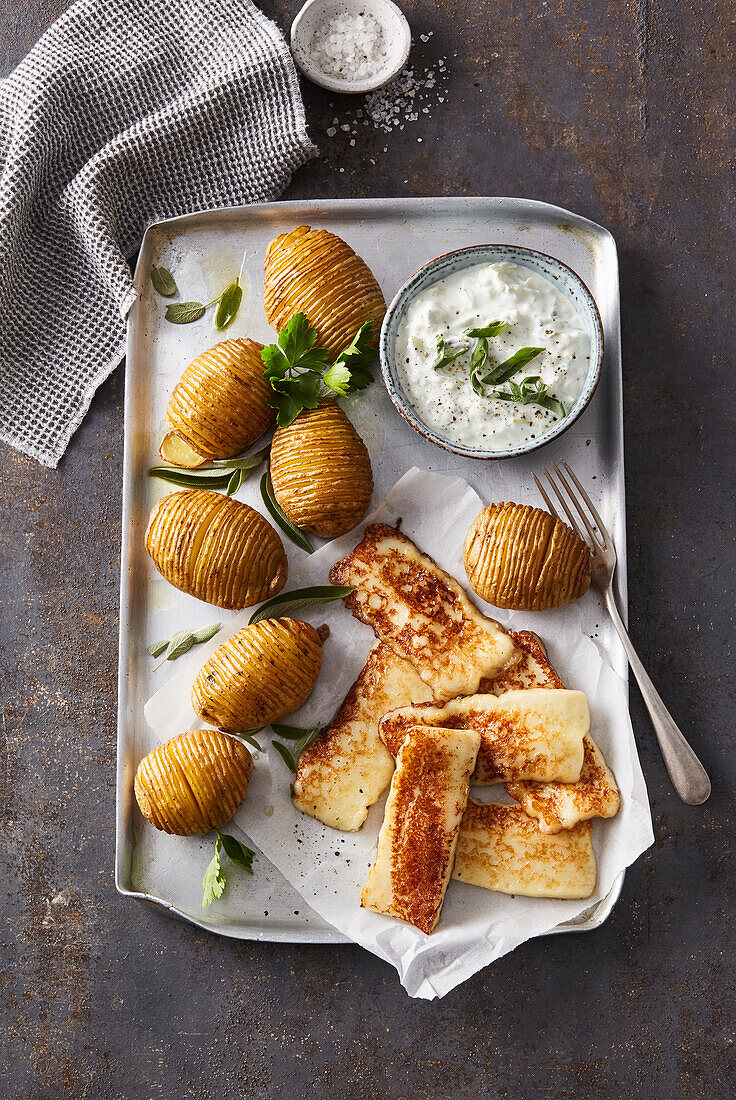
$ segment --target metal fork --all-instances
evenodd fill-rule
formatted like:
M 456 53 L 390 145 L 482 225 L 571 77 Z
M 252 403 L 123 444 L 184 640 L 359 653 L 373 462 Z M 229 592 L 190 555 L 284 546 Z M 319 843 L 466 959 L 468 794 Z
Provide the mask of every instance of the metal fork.
M 574 507 L 587 534 L 592 556 L 592 582 L 600 592 L 620 638 L 649 712 L 666 766 L 674 787 L 681 799 L 689 805 L 700 805 L 707 800 L 711 792 L 711 783 L 703 766 L 674 721 L 644 668 L 630 640 L 616 604 L 613 588 L 613 579 L 617 558 L 612 539 L 585 490 L 567 463 L 561 463 L 578 492 L 579 498 L 565 475 L 555 463 L 550 463 L 561 485 Z M 543 472 L 568 522 L 582 540 L 586 541 L 578 523 L 560 489 L 546 468 Z M 565 522 L 537 477 L 533 475 L 535 483 L 551 514 Z M 588 509 L 587 514 L 580 499 Z

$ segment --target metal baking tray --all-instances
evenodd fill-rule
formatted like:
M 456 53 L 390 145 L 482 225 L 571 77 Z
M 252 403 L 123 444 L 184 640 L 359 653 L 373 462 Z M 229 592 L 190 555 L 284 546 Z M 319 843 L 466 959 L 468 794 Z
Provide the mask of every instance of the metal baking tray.
M 237 274 L 245 252 L 243 305 L 227 337 L 247 335 L 268 343 L 274 336 L 263 314 L 263 262 L 266 246 L 275 235 L 301 224 L 326 227 L 345 238 L 373 269 L 388 302 L 408 275 L 437 254 L 475 243 L 519 243 L 557 257 L 578 272 L 596 299 L 604 327 L 605 360 L 602 378 L 591 404 L 579 421 L 540 455 L 508 460 L 518 473 L 521 500 L 530 498 L 531 474 L 546 457 L 567 459 L 597 491 L 598 503 L 611 528 L 619 559 L 617 576 L 622 607 L 626 607 L 626 563 L 623 432 L 618 267 L 615 243 L 608 230 L 551 204 L 515 198 L 424 198 L 416 199 L 322 200 L 271 203 L 196 213 L 154 224 L 145 233 L 135 273 L 136 298 L 128 317 L 126 377 L 121 576 L 116 827 L 116 886 L 120 893 L 151 903 L 211 931 L 236 938 L 286 942 L 347 942 L 345 937 L 323 921 L 259 852 L 258 873 L 228 890 L 216 907 L 201 909 L 201 881 L 212 850 L 211 841 L 170 837 L 146 826 L 134 803 L 133 778 L 138 762 L 155 744 L 143 715 L 144 704 L 176 666 L 155 672 L 144 646 L 180 627 L 196 626 L 232 616 L 174 590 L 156 575 L 144 549 L 143 537 L 150 508 L 171 487 L 147 477 L 147 469 L 157 462 L 168 397 L 186 362 L 219 339 L 209 315 L 193 325 L 177 326 L 163 320 L 165 301 L 155 294 L 149 275 L 153 262 L 174 269 L 182 298 L 209 301 Z M 412 465 L 465 478 L 485 500 L 492 496 L 493 463 L 456 456 L 417 436 L 393 407 L 380 379 L 349 406 L 350 415 L 369 448 L 374 469 L 376 501 Z M 592 600 L 582 602 L 583 626 L 618 673 L 627 679 L 626 657 L 611 624 Z M 620 893 L 623 873 L 603 900 L 555 932 L 593 930 L 607 918 Z M 239 498 L 260 508 L 256 478 L 239 492 Z M 288 556 L 301 553 L 287 543 Z

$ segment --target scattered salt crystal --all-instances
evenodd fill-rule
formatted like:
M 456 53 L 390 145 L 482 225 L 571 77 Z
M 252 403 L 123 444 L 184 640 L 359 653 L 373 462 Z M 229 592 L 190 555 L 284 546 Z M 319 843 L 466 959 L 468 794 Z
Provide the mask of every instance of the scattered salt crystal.
M 337 132 L 336 128 L 333 126 L 331 126 L 327 128 L 326 133 L 329 137 L 334 137 Z
M 356 146 L 354 145 L 356 144 L 354 139 L 351 139 L 349 143 L 350 146 L 352 147 Z

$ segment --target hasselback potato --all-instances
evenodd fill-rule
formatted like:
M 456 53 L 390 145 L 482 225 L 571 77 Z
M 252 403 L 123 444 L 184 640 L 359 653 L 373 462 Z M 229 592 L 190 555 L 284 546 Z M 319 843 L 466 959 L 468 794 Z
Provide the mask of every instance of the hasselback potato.
M 322 662 L 322 648 L 319 634 L 312 626 L 299 620 L 281 618 L 265 620 L 240 630 L 229 640 L 221 644 L 199 671 L 192 690 L 192 703 L 195 711 L 202 719 L 232 732 L 243 731 L 276 722 L 300 707 L 311 691 L 318 677 Z
M 464 547 L 465 568 L 471 586 L 479 596 L 498 607 L 517 610 L 542 611 L 567 605 L 584 594 L 590 585 L 591 571 L 589 548 L 571 528 L 542 509 L 503 502 L 486 508 L 476 517 L 467 534 Z
M 252 758 L 246 747 L 239 741 L 215 730 L 204 729 L 191 731 L 173 738 L 149 753 L 140 763 L 135 776 L 134 787 L 136 798 L 142 813 L 156 828 L 168 833 L 189 836 L 206 833 L 228 821 L 245 798 L 253 766 Z
M 272 240 L 267 252 L 265 262 L 264 307 L 269 323 L 279 331 L 295 313 L 303 312 L 317 331 L 317 345 L 327 349 L 333 359 L 349 345 L 362 325 L 368 321 L 372 322 L 371 339 L 376 347 L 385 310 L 385 301 L 377 281 L 364 261 L 339 237 L 325 230 L 301 226 Z
M 271 387 L 263 375 L 263 364 L 260 357 L 263 345 L 249 339 L 236 339 L 221 342 L 201 354 L 190 363 L 173 391 L 167 407 L 167 423 L 170 430 L 162 444 L 160 454 L 166 460 L 183 466 L 195 466 L 206 460 L 231 457 L 248 447 L 274 422 L 275 414 L 267 402 Z
M 162 499 L 152 513 L 146 534 L 146 548 L 159 572 L 174 586 L 206 602 L 228 609 L 243 609 L 276 594 L 284 587 L 287 575 L 287 561 L 281 539 L 265 518 L 249 506 L 213 491 L 190 489 L 170 494 Z
M 347 532 L 358 524 L 367 510 L 374 489 L 370 459 L 365 445 L 348 418 L 335 402 L 329 399 L 321 399 L 317 409 L 303 411 L 291 425 L 276 430 L 271 447 L 270 472 L 275 496 L 287 516 L 296 526 L 321 537 L 332 538 Z

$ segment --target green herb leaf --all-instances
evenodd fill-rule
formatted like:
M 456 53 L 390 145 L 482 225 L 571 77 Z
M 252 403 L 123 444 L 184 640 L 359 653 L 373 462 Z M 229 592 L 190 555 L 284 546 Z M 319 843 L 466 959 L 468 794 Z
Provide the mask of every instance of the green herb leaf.
M 280 594 L 266 601 L 254 612 L 249 621 L 249 625 L 271 618 L 289 614 L 294 611 L 347 597 L 355 590 L 352 586 L 327 585 L 307 587 Z
M 221 628 L 221 622 L 217 622 L 192 631 L 192 635 L 196 644 L 200 644 L 208 641 L 218 633 Z
M 220 858 L 220 853 L 222 846 L 222 841 L 219 832 L 215 843 L 215 853 L 206 870 L 203 882 L 203 909 L 213 902 L 221 897 L 225 889 L 226 879 L 221 867 Z
M 154 658 L 158 657 L 168 647 L 168 640 L 163 640 L 150 644 L 147 648 L 147 652 Z
M 498 400 L 513 401 L 522 404 L 536 404 L 547 409 L 552 412 L 559 418 L 565 417 L 566 413 L 564 406 L 559 400 L 548 394 L 548 388 L 538 375 L 525 378 L 521 385 L 510 381 L 508 391 L 496 390 L 489 391 L 488 397 Z
M 246 478 L 246 472 L 242 469 L 239 468 L 234 470 L 229 480 L 226 491 L 226 496 L 233 496 L 239 489 Z
M 471 329 L 467 331 L 466 335 L 470 337 L 494 337 L 498 335 L 508 327 L 508 322 L 492 321 L 485 326 Z
M 262 464 L 268 452 L 268 447 L 250 456 L 241 459 L 235 458 L 220 460 L 214 460 L 213 464 L 217 467 L 227 468 L 229 470 L 239 469 L 243 470 L 246 474 L 253 471 Z
M 252 863 L 255 853 L 235 838 L 228 834 L 221 834 L 218 829 L 217 835 L 227 856 L 235 863 L 244 868 L 249 874 L 253 874 Z
M 293 756 L 297 760 L 303 751 L 317 739 L 325 725 L 320 725 L 306 728 L 280 724 L 273 722 L 271 727 L 276 735 L 284 739 L 293 741 Z
M 292 542 L 310 554 L 314 553 L 314 548 L 308 539 L 288 518 L 278 503 L 275 497 L 268 469 L 260 481 L 260 491 L 265 506 L 276 523 Z
M 488 342 L 486 337 L 478 337 L 471 356 L 470 379 L 473 390 L 480 396 L 484 396 L 484 392 L 483 385 L 479 376 L 481 371 L 484 367 L 488 357 Z
M 225 289 L 220 297 L 215 317 L 215 326 L 218 331 L 222 331 L 229 326 L 237 314 L 242 300 L 243 292 L 237 277 L 236 280 Z
M 368 321 L 363 324 L 356 334 L 349 346 L 339 353 L 331 370 L 335 368 L 347 368 L 350 373 L 350 384 L 347 393 L 362 390 L 372 383 L 373 379 L 371 365 L 376 355 L 376 351 L 371 342 L 372 334 L 372 322 Z M 329 385 L 325 374 L 325 384 Z
M 172 323 L 179 324 L 188 324 L 198 320 L 204 315 L 206 307 L 201 303 L 194 301 L 173 303 L 167 307 L 165 315 L 166 319 Z
M 296 772 L 296 763 L 292 754 L 287 748 L 276 741 L 273 741 L 272 744 L 274 748 L 279 754 L 292 772 Z
M 342 363 L 335 363 L 326 372 L 323 376 L 322 380 L 325 386 L 340 396 L 344 396 L 351 392 L 351 385 L 352 377 L 350 369 Z
M 176 467 L 163 466 L 150 468 L 148 472 L 149 476 L 155 477 L 168 483 L 187 488 L 197 488 L 212 489 L 225 488 L 229 483 L 231 476 L 230 472 L 220 473 L 213 471 L 207 471 L 200 473 L 189 472 Z
M 290 365 L 295 365 L 304 354 L 317 343 L 317 330 L 311 326 L 307 317 L 302 311 L 292 317 L 280 331 L 277 338 L 278 346 Z
M 260 752 L 263 751 L 261 746 L 255 739 L 254 735 L 260 732 L 260 731 L 266 727 L 257 727 L 249 730 L 237 732 L 234 735 L 244 740 Z
M 181 630 L 174 633 L 171 638 L 165 654 L 165 660 L 168 661 L 174 660 L 188 652 L 195 643 L 195 637 L 193 632 L 188 630 Z
M 447 350 L 447 346 L 443 337 L 439 334 L 436 338 L 438 359 L 434 362 L 433 367 L 434 370 L 444 369 L 467 351 L 467 348 L 461 348 L 458 350 L 451 352 Z
M 156 291 L 163 297 L 171 297 L 177 293 L 177 287 L 174 279 L 170 272 L 165 268 L 161 266 L 157 267 L 152 265 L 150 273 L 152 283 Z
M 482 380 L 483 385 L 497 384 L 503 384 L 529 362 L 547 349 L 539 347 L 526 347 L 518 350 L 508 359 L 494 367 Z

